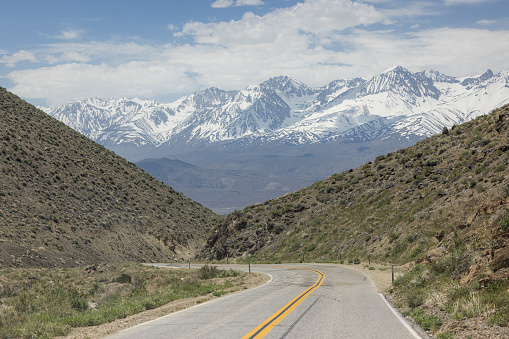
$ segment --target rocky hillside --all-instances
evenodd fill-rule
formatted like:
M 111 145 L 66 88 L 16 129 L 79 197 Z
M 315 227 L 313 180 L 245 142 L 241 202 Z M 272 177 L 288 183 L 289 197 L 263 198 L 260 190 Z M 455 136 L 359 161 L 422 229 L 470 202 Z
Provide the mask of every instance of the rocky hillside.
M 397 279 L 385 294 L 405 315 L 413 318 L 422 328 L 438 338 L 508 338 L 509 331 L 509 105 L 465 124 L 446 129 L 440 134 L 419 142 L 415 146 L 380 156 L 358 168 L 339 173 L 298 191 L 230 214 L 213 233 L 201 255 L 207 258 L 222 259 L 226 257 L 259 262 L 285 262 L 306 261 L 332 261 L 346 263 L 361 263 L 367 267 L 368 262 L 405 264 L 408 271 Z
M 508 254 L 509 202 L 509 105 L 465 124 L 446 129 L 440 134 L 418 142 L 415 146 L 380 156 L 360 167 L 337 174 L 298 191 L 233 213 L 214 231 L 202 256 L 213 258 L 252 256 L 258 260 L 283 261 L 301 260 L 303 252 L 309 260 L 333 260 L 357 258 L 403 263 L 415 260 L 425 260 L 431 256 L 445 256 L 456 239 L 460 239 L 479 253 L 486 251 L 484 257 L 487 262 L 498 261 L 506 262 L 497 268 L 509 266 Z M 462 273 L 466 274 L 471 266 L 467 264 Z
M 31 266 L 71 266 L 101 261 L 137 260 L 150 261 L 187 258 L 195 255 L 211 228 L 216 226 L 218 216 L 150 176 L 131 163 L 85 137 L 0 87 L 0 267 Z

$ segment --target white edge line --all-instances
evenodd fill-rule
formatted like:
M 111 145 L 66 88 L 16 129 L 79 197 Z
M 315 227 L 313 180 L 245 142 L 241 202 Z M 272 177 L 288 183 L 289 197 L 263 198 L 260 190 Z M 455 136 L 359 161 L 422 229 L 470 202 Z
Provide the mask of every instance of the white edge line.
M 422 339 L 422 337 L 408 324 L 392 306 L 386 299 L 383 294 L 379 293 L 379 294 L 389 308 L 398 319 L 404 326 L 412 335 L 414 338 L 418 339 Z
M 396 317 L 404 326 L 410 333 L 414 338 L 419 339 L 423 339 L 406 321 L 406 320 L 402 318 L 400 314 L 395 310 L 382 293 L 378 293 L 383 300 Z M 354 270 L 363 274 L 369 278 L 372 284 L 376 289 L 376 287 L 370 275 L 358 269 L 351 267 L 347 267 L 341 266 L 345 268 Z
M 252 291 L 264 286 L 272 282 L 274 277 L 270 274 L 261 272 L 271 277 L 265 284 L 257 286 L 253 288 L 245 290 L 238 291 L 234 293 L 221 297 L 205 301 L 205 302 L 174 312 L 168 314 L 148 321 L 131 327 L 126 328 L 117 332 L 111 334 L 105 337 L 106 338 L 109 336 L 114 336 L 119 333 L 126 331 L 131 330 L 138 327 L 144 326 L 148 324 L 159 320 L 163 318 L 169 317 L 176 314 L 187 311 L 191 309 L 196 308 L 215 301 L 222 300 L 226 298 L 231 297 L 237 294 L 244 292 Z

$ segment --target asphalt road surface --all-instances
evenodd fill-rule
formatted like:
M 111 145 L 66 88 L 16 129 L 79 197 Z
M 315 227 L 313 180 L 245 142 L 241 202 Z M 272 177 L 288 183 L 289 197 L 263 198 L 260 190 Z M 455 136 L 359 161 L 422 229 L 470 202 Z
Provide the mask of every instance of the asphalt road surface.
M 392 339 L 421 338 L 388 304 L 382 296 L 376 292 L 375 286 L 364 273 L 351 269 L 331 264 L 297 264 L 293 265 L 251 265 L 251 271 L 270 274 L 272 278 L 270 282 L 259 287 L 219 298 L 157 319 L 122 331 L 107 337 L 108 339 L 129 338 L 279 338 L 388 338 Z M 235 269 L 248 270 L 247 266 L 231 266 Z

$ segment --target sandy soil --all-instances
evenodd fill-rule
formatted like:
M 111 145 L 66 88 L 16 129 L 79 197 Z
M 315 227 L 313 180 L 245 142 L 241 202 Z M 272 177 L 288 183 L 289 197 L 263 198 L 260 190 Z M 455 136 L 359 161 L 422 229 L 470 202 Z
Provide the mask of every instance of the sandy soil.
M 389 265 L 383 265 L 372 263 L 368 267 L 365 263 L 356 265 L 355 264 L 345 265 L 338 265 L 342 266 L 360 271 L 368 275 L 376 287 L 378 293 L 382 293 L 391 286 L 392 282 L 392 267 Z M 397 279 L 401 275 L 408 269 L 407 265 L 403 266 L 394 266 L 394 279 Z M 373 267 L 374 269 L 370 270 L 369 267 Z

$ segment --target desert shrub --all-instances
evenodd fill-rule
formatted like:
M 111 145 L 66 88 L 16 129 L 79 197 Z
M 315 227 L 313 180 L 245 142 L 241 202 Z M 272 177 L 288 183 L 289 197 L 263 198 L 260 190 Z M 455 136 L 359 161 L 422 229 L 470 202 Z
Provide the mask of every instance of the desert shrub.
M 234 277 L 239 276 L 242 272 L 231 269 L 227 270 L 223 270 L 219 269 L 215 266 L 203 265 L 198 271 L 198 278 L 203 279 L 209 279 L 216 278 L 221 277 L 219 278 Z
M 85 298 L 80 296 L 77 296 L 71 299 L 71 304 L 72 308 L 78 311 L 84 311 L 88 309 L 88 303 Z
M 326 191 L 328 190 L 320 190 L 317 195 L 316 198 L 316 200 L 322 203 L 324 203 L 330 200 L 330 194 Z
M 114 282 L 121 283 L 131 283 L 132 277 L 130 275 L 123 273 L 122 274 L 118 276 L 118 277 L 114 279 Z
M 422 305 L 424 302 L 424 296 L 421 290 L 419 289 L 412 289 L 408 291 L 408 292 L 405 296 L 405 300 L 409 307 L 413 309 L 417 307 Z
M 24 270 L 0 269 L 0 276 L 5 277 L 9 283 L 0 285 L 1 302 L 0 309 L 0 338 L 49 338 L 67 335 L 72 327 L 97 325 L 161 306 L 173 300 L 210 294 L 217 295 L 225 294 L 224 289 L 240 286 L 230 281 L 205 283 L 197 278 L 197 270 L 167 270 L 128 263 L 109 264 L 100 268 L 46 269 Z M 208 267 L 201 272 L 215 272 L 221 277 L 233 277 L 243 273 L 233 270 L 220 270 Z M 89 307 L 89 302 L 94 302 L 94 308 Z M 87 279 L 92 274 L 94 279 Z M 118 280 L 123 283 L 112 283 Z
M 454 337 L 452 333 L 448 331 L 444 332 L 443 332 L 439 334 L 438 334 L 436 338 L 439 339 L 453 339 Z
M 198 272 L 198 277 L 201 279 L 210 279 L 215 278 L 219 276 L 219 271 L 216 266 L 213 266 L 205 265 L 201 267 Z
M 503 231 L 507 230 L 509 227 L 509 215 L 506 215 L 506 216 L 500 219 L 499 224 L 500 229 Z
M 422 329 L 426 330 L 430 330 L 434 332 L 440 328 L 442 324 L 442 320 L 440 317 L 426 313 L 423 309 L 417 308 L 410 311 L 409 314 L 414 320 L 418 324 L 420 325 Z

